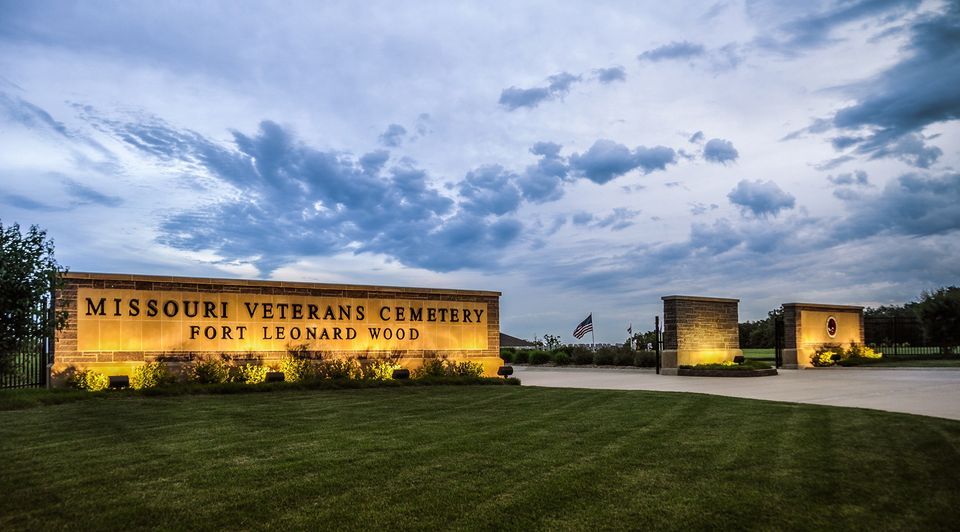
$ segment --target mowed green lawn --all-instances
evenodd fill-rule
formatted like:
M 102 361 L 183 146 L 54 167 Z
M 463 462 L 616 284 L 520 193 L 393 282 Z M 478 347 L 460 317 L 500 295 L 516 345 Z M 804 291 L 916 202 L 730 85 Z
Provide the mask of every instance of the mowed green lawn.
M 765 402 L 690 394 L 515 387 L 438 386 L 326 391 L 281 391 L 261 394 L 110 398 L 0 412 L 0 530 L 160 528 L 167 529 L 491 529 L 538 530 L 758 528 L 767 529 L 954 529 L 960 521 L 960 422 L 875 411 Z
M 746 349 L 742 349 L 743 355 L 747 358 L 767 358 L 771 359 L 775 358 L 775 348 L 748 348 Z

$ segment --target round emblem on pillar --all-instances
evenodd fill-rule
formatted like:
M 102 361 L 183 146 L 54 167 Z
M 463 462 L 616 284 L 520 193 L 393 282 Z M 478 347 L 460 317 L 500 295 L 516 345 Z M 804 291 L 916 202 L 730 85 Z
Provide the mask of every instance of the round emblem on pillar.
M 826 321 L 826 331 L 829 337 L 833 338 L 837 335 L 838 324 L 836 318 L 833 316 L 829 316 Z

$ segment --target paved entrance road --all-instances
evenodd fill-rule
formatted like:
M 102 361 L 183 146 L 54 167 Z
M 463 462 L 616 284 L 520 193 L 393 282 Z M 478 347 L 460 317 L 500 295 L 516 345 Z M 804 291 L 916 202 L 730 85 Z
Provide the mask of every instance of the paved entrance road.
M 772 377 L 736 378 L 685 377 L 656 375 L 652 369 L 570 368 L 515 366 L 515 376 L 528 386 L 692 392 L 745 398 L 864 408 L 933 416 L 960 420 L 960 369 L 915 369 L 911 368 L 885 369 L 842 368 L 830 369 L 779 370 L 780 375 Z

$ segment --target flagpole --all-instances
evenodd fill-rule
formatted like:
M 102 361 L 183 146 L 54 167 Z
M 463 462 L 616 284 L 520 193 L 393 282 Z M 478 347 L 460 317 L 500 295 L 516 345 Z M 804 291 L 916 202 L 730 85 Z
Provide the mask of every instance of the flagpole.
M 592 348 L 594 352 L 596 350 L 595 345 L 595 339 L 594 334 L 595 324 L 592 317 L 592 310 L 590 314 L 591 320 L 591 330 Z

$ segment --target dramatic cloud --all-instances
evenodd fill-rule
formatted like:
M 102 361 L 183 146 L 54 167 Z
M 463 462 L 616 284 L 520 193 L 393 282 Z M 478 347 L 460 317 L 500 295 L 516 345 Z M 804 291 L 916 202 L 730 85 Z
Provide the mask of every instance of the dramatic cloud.
M 572 223 L 575 225 L 585 225 L 592 221 L 594 217 L 591 213 L 583 212 L 577 212 L 572 217 Z
M 519 186 L 522 191 L 524 199 L 536 203 L 559 200 L 563 193 L 563 184 L 568 175 L 568 168 L 566 162 L 560 155 L 561 145 L 550 142 L 538 142 L 530 149 L 531 153 L 540 157 L 538 164 L 527 167 L 524 175 L 518 179 Z
M 662 146 L 629 148 L 609 140 L 599 140 L 585 153 L 563 158 L 560 144 L 538 141 L 529 151 L 539 159 L 518 175 L 498 165 L 483 165 L 467 173 L 454 187 L 458 196 L 450 199 L 431 186 L 427 174 L 405 159 L 388 169 L 389 151 L 377 150 L 355 158 L 348 154 L 318 150 L 298 142 L 288 130 L 270 121 L 262 122 L 256 136 L 233 132 L 235 150 L 218 144 L 193 131 L 178 130 L 155 118 L 131 123 L 90 117 L 98 127 L 135 149 L 163 161 L 182 161 L 199 167 L 239 191 L 234 197 L 168 216 L 161 224 L 159 242 L 180 250 L 213 252 L 227 261 L 254 264 L 265 274 L 302 256 L 368 252 L 384 254 L 410 266 L 439 271 L 496 266 L 496 261 L 482 261 L 483 253 L 502 248 L 518 238 L 523 224 L 507 217 L 516 212 L 524 200 L 537 204 L 561 198 L 564 184 L 580 176 L 601 184 L 634 169 L 646 174 L 676 162 L 675 151 Z M 638 211 L 616 207 L 609 215 L 594 220 L 593 227 L 621 230 L 631 225 Z M 68 182 L 68 192 L 80 200 L 114 207 L 120 200 L 82 185 Z M 582 224 L 582 217 L 573 216 L 573 224 Z M 38 210 L 45 206 L 24 204 Z
M 702 131 L 698 131 L 691 135 L 691 137 L 687 140 L 691 143 L 698 144 L 702 142 L 705 137 L 704 133 Z
M 645 51 L 638 56 L 638 60 L 657 62 L 667 60 L 679 60 L 693 58 L 704 55 L 706 51 L 705 47 L 701 44 L 691 43 L 686 40 L 681 42 L 674 42 L 649 50 Z
M 369 175 L 378 175 L 388 160 L 389 160 L 390 154 L 387 150 L 377 150 L 360 156 L 359 163 L 364 172 Z
M 854 146 L 857 153 L 869 155 L 874 158 L 893 157 L 920 168 L 928 168 L 943 154 L 940 148 L 926 145 L 919 132 L 929 125 L 960 118 L 960 69 L 960 4 L 949 2 L 944 13 L 924 17 L 912 25 L 905 58 L 871 78 L 848 86 L 844 89 L 856 99 L 856 103 L 840 110 L 829 120 L 819 119 L 811 126 L 787 136 L 786 141 L 803 133 L 821 133 L 831 128 L 857 133 L 835 137 L 832 141 L 834 148 L 844 149 Z M 859 16 L 902 7 L 883 2 L 858 2 L 840 11 Z M 818 30 L 811 34 L 820 42 L 826 33 Z
M 593 72 L 599 82 L 605 84 L 617 81 L 626 81 L 626 72 L 623 66 L 616 66 L 614 67 L 595 69 Z
M 514 183 L 517 176 L 508 172 L 498 165 L 490 165 L 468 172 L 460 186 L 461 207 L 468 212 L 479 215 L 503 215 L 514 211 L 519 207 L 521 200 L 521 193 Z
M 631 226 L 634 224 L 633 219 L 640 214 L 640 210 L 635 210 L 624 208 L 615 208 L 610 214 L 596 221 L 593 226 L 600 228 L 609 228 L 614 231 L 622 230 Z
M 55 211 L 57 208 L 21 195 L 15 194 L 4 194 L 0 196 L 0 202 L 9 206 L 12 207 L 29 211 Z
M 78 204 L 94 204 L 106 207 L 116 207 L 123 203 L 122 199 L 117 196 L 106 195 L 90 187 L 70 179 L 64 181 L 68 194 L 75 198 Z
M 955 90 L 960 84 L 960 4 L 951 1 L 942 14 L 925 18 L 912 27 L 911 38 L 907 48 L 908 57 L 873 78 L 850 87 L 851 92 L 858 97 L 858 102 L 837 112 L 832 120 L 837 128 L 853 130 L 870 127 L 875 131 L 859 148 L 862 153 L 880 150 L 908 133 L 916 132 L 933 123 L 960 118 L 960 91 Z M 929 156 L 917 158 L 920 163 L 929 162 Z
M 835 228 L 836 237 L 842 239 L 861 239 L 885 232 L 915 236 L 923 236 L 960 231 L 960 211 L 957 207 L 960 202 L 960 172 L 935 177 L 918 174 L 908 174 L 888 183 L 878 195 L 857 195 L 850 197 L 846 205 L 850 215 Z
M 826 7 L 815 13 L 801 15 L 778 26 L 774 31 L 755 40 L 755 44 L 763 48 L 788 55 L 794 55 L 806 49 L 825 46 L 833 41 L 832 33 L 839 27 L 869 18 L 884 15 L 886 20 L 891 20 L 910 11 L 919 4 L 919 0 L 854 0 L 852 1 L 830 2 L 825 3 Z M 763 7 L 772 10 L 780 10 L 790 13 L 777 3 L 771 3 Z M 759 3 L 749 4 L 749 9 L 757 10 Z
M 700 202 L 690 203 L 690 213 L 696 216 L 704 214 L 709 211 L 715 210 L 719 208 L 719 205 L 712 203 L 708 205 Z
M 396 147 L 400 146 L 408 131 L 402 126 L 398 124 L 390 124 L 384 132 L 379 137 L 379 142 L 386 147 Z
M 704 157 L 707 161 L 721 164 L 725 164 L 736 161 L 739 155 L 731 141 L 715 138 L 708 141 L 704 147 L 703 152 Z
M 754 181 L 742 180 L 727 196 L 731 203 L 740 207 L 744 213 L 751 213 L 755 216 L 760 217 L 771 215 L 775 216 L 785 209 L 792 209 L 795 205 L 795 197 L 784 191 L 773 181 L 765 181 L 758 180 Z
M 224 200 L 171 216 L 162 223 L 160 242 L 175 248 L 194 251 L 213 251 L 226 260 L 254 263 L 265 274 L 304 255 L 328 255 L 347 251 L 381 253 L 413 266 L 442 271 L 491 265 L 489 252 L 507 245 L 517 237 L 522 226 L 518 221 L 504 218 L 485 218 L 511 212 L 519 202 L 519 193 L 510 181 L 514 178 L 495 167 L 484 167 L 468 174 L 460 187 L 463 196 L 460 210 L 454 210 L 454 202 L 429 185 L 426 173 L 409 165 L 399 165 L 383 174 L 379 171 L 386 159 L 382 151 L 369 154 L 356 161 L 347 155 L 317 150 L 296 142 L 286 130 L 271 122 L 263 122 L 256 136 L 234 133 L 238 152 L 228 164 L 221 164 L 227 155 L 202 160 L 209 171 L 241 192 L 234 200 Z M 210 151 L 209 145 L 201 141 L 196 150 L 153 144 L 151 152 L 189 154 Z M 172 130 L 159 137 L 176 141 L 189 136 Z M 127 140 L 138 148 L 142 143 L 132 138 Z
M 498 103 L 511 111 L 522 107 L 533 108 L 544 101 L 561 97 L 567 94 L 574 83 L 581 81 L 581 76 L 574 75 L 567 72 L 563 72 L 550 76 L 547 80 L 548 84 L 543 87 L 537 87 L 526 89 L 519 88 L 512 86 L 502 91 Z
M 928 168 L 939 159 L 943 152 L 939 147 L 927 145 L 922 137 L 917 134 L 907 134 L 891 142 L 867 149 L 872 152 L 871 158 L 892 157 L 919 168 Z
M 852 173 L 846 173 L 835 176 L 831 175 L 827 177 L 827 180 L 834 184 L 843 186 L 848 185 L 855 185 L 868 186 L 869 184 L 868 176 L 866 172 L 862 170 L 858 170 Z
M 607 139 L 600 139 L 595 142 L 588 151 L 582 155 L 575 153 L 569 157 L 570 167 L 580 175 L 598 184 L 604 184 L 617 177 L 636 169 L 646 174 L 656 170 L 664 170 L 668 164 L 676 164 L 676 152 L 671 148 L 660 146 L 649 148 L 640 146 L 632 150 L 623 145 Z
M 837 151 L 842 151 L 863 141 L 864 137 L 839 136 L 831 139 L 831 144 Z
M 48 129 L 56 132 L 66 137 L 70 136 L 64 124 L 55 120 L 47 111 L 19 97 L 0 91 L 0 117 L 4 117 L 9 120 L 23 124 L 28 127 L 35 128 Z

